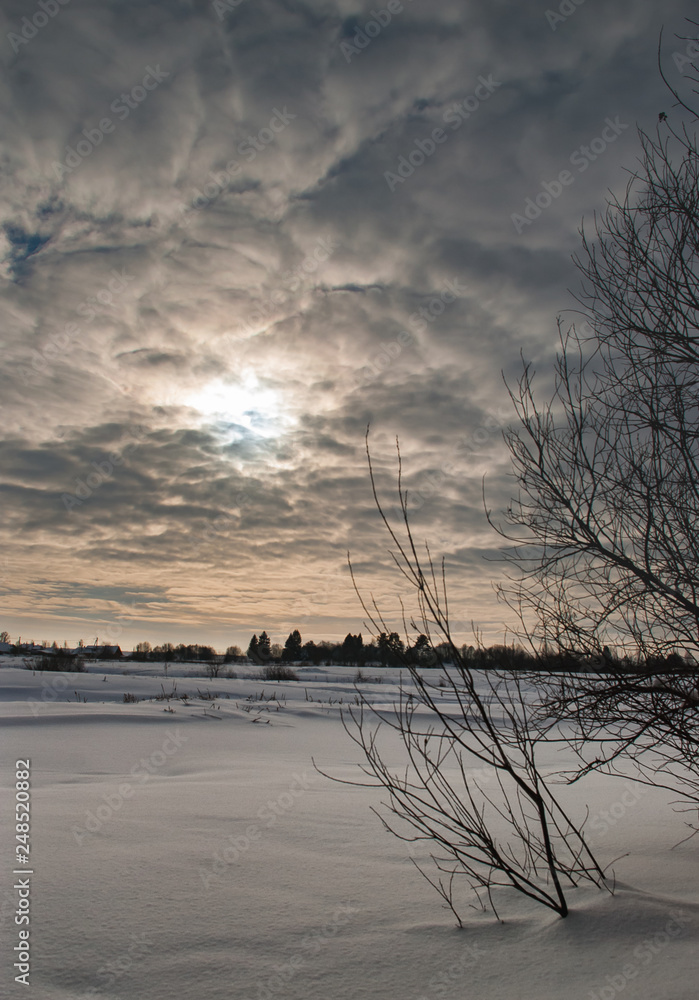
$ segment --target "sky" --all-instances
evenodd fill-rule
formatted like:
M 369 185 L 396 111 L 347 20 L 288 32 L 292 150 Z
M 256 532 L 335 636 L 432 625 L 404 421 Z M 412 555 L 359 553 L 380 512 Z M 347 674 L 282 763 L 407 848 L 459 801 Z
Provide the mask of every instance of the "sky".
M 317 641 L 368 629 L 346 565 L 349 550 L 359 587 L 398 626 L 399 599 L 414 608 L 413 594 L 391 568 L 390 543 L 374 506 L 364 450 L 367 425 L 380 493 L 390 516 L 396 502 L 396 437 L 399 442 L 417 537 L 447 561 L 455 632 L 469 642 L 472 620 L 487 641 L 501 641 L 509 617 L 492 590 L 504 570 L 483 510 L 482 479 L 490 509 L 503 509 L 514 488 L 502 432 L 514 420 L 506 386 L 530 360 L 545 393 L 558 343 L 557 316 L 571 323 L 580 277 L 571 258 L 611 192 L 621 195 L 639 154 L 638 128 L 655 131 L 660 111 L 679 118 L 656 68 L 659 33 L 666 76 L 687 94 L 692 5 L 679 0 L 602 3 L 427 0 L 292 2 L 288 0 L 41 0 L 5 0 L 0 18 L 1 97 L 0 228 L 1 459 L 0 622 L 13 638 L 134 643 L 142 640 L 244 645 L 263 629 L 281 643 L 293 627 Z

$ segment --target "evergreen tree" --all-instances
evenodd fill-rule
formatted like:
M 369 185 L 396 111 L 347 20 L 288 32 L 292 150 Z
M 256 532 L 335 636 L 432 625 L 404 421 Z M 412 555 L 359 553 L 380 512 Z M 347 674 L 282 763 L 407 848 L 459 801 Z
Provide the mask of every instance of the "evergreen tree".
M 354 635 L 348 633 L 344 640 L 340 649 L 340 657 L 342 662 L 358 664 L 363 660 L 364 648 L 362 634 Z
M 289 635 L 287 639 L 281 656 L 282 660 L 291 662 L 300 660 L 302 657 L 302 638 L 299 630 L 294 630 Z
M 393 632 L 389 634 L 382 632 L 378 638 L 378 644 L 381 661 L 383 665 L 400 665 L 402 661 L 402 655 L 404 651 L 404 646 L 402 641 L 397 633 Z
M 255 633 L 252 637 L 247 650 L 247 656 L 254 661 L 257 662 L 259 658 L 258 649 L 258 638 Z
M 324 651 L 321 647 L 317 645 L 313 640 L 309 640 L 302 646 L 302 658 L 316 664 L 323 658 Z
M 271 658 L 271 641 L 265 630 L 260 634 L 257 646 L 258 657 L 265 662 Z
M 437 663 L 437 657 L 434 651 L 431 647 L 428 637 L 424 634 L 420 634 L 417 638 L 414 645 L 409 649 L 409 656 L 410 662 L 423 666 L 435 666 Z

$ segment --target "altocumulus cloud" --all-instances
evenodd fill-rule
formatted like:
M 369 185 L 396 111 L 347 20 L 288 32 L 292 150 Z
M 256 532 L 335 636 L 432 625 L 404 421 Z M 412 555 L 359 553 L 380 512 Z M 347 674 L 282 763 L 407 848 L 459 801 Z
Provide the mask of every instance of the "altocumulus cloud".
M 634 127 L 627 129 L 518 234 L 510 219 L 553 180 L 608 118 L 651 128 L 666 101 L 653 67 L 661 16 L 651 0 L 603 7 L 585 4 L 553 32 L 543 9 L 515 3 L 404 2 L 353 7 L 330 0 L 291 4 L 266 0 L 215 5 L 198 0 L 145 5 L 135 0 L 80 0 L 32 5 L 7 0 L 0 27 L 4 72 L 0 240 L 4 383 L 2 576 L 11 631 L 77 636 L 129 619 L 124 638 L 244 641 L 252 628 L 283 634 L 302 610 L 306 635 L 331 636 L 362 627 L 343 561 L 347 547 L 377 593 L 392 597 L 385 543 L 369 494 L 363 451 L 364 430 L 370 421 L 379 481 L 392 505 L 393 441 L 399 434 L 420 531 L 449 556 L 459 603 L 488 630 L 500 621 L 487 584 L 494 568 L 482 559 L 495 545 L 480 511 L 480 477 L 487 471 L 491 502 L 505 501 L 509 488 L 499 429 L 508 419 L 502 374 L 517 375 L 520 349 L 546 373 L 556 345 L 555 314 L 569 306 L 580 220 L 602 206 L 607 189 L 619 189 L 637 153 Z M 662 10 L 669 69 L 684 86 L 674 55 L 689 3 L 670 0 Z

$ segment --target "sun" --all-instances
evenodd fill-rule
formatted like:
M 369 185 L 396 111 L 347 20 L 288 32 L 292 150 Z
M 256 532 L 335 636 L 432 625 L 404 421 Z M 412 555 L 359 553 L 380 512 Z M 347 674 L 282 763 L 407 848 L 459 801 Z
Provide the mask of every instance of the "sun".
M 214 380 L 183 399 L 182 404 L 198 412 L 202 423 L 213 423 L 242 428 L 260 437 L 275 437 L 291 422 L 285 414 L 281 394 L 275 390 L 262 385 L 254 374 L 248 373 L 237 381 Z

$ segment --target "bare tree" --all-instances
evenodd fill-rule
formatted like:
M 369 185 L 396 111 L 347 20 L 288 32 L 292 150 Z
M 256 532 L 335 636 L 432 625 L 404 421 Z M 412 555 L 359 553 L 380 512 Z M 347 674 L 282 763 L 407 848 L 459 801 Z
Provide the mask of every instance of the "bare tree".
M 401 686 L 399 700 L 389 712 L 377 710 L 357 688 L 358 708 L 351 708 L 344 718 L 346 730 L 366 756 L 362 769 L 372 784 L 388 791 L 387 806 L 394 819 L 381 818 L 386 828 L 403 840 L 431 842 L 437 876 L 420 871 L 440 893 L 461 924 L 454 895 L 455 880 L 465 879 L 483 901 L 487 898 L 495 910 L 494 887 L 509 887 L 564 916 L 568 915 L 567 889 L 585 879 L 604 886 L 605 874 L 587 846 L 580 826 L 573 822 L 549 786 L 537 760 L 537 731 L 530 728 L 527 693 L 516 674 L 496 670 L 476 675 L 451 636 L 444 564 L 439 578 L 427 549 L 424 562 L 419 556 L 408 519 L 407 496 L 402 489 L 400 455 L 398 450 L 398 491 L 403 519 L 402 539 L 389 523 L 377 495 L 367 438 L 367 452 L 374 499 L 395 548 L 394 562 L 416 593 L 420 626 L 411 621 L 412 628 L 426 635 L 441 664 L 441 672 L 422 668 L 404 651 L 400 655 L 411 682 Z M 399 770 L 388 764 L 381 731 L 396 734 L 405 764 Z M 375 603 L 371 609 L 361 601 L 376 634 L 391 632 Z
M 538 706 L 532 706 L 530 725 L 547 737 L 559 738 L 560 721 L 569 724 L 567 741 L 575 749 L 580 763 L 568 772 L 570 779 L 575 780 L 592 770 L 604 768 L 608 773 L 628 777 L 627 761 L 631 760 L 635 766 L 637 779 L 647 784 L 680 791 L 685 801 L 696 807 L 699 802 L 699 694 L 694 667 L 649 661 L 643 668 L 610 670 L 588 675 L 567 671 L 556 674 L 541 672 L 530 678 L 538 691 Z
M 454 883 L 460 876 L 491 900 L 494 886 L 507 886 L 566 916 L 566 887 L 585 879 L 604 886 L 604 872 L 587 847 L 582 828 L 567 815 L 538 764 L 541 745 L 562 740 L 561 720 L 574 724 L 571 744 L 581 757 L 569 780 L 577 780 L 591 769 L 623 770 L 623 761 L 634 760 L 644 781 L 675 788 L 678 781 L 697 802 L 699 669 L 699 152 L 695 133 L 662 115 L 655 136 L 640 132 L 641 157 L 622 198 L 610 200 L 590 239 L 582 230 L 582 254 L 576 261 L 585 281 L 578 301 L 586 316 L 586 326 L 559 329 L 561 348 L 555 367 L 555 390 L 547 403 L 537 401 L 530 364 L 510 392 L 519 426 L 505 433 L 519 490 L 500 523 L 487 511 L 488 520 L 507 541 L 511 577 L 499 592 L 520 618 L 521 633 L 547 670 L 525 676 L 506 669 L 475 673 L 451 636 L 444 566 L 437 572 L 428 549 L 421 558 L 411 531 L 399 460 L 398 485 L 402 525 L 400 537 L 383 514 L 367 449 L 374 498 L 394 546 L 393 559 L 417 598 L 419 613 L 409 626 L 427 636 L 442 665 L 443 685 L 406 660 L 408 679 L 392 712 L 377 711 L 361 693 L 345 725 L 365 755 L 368 782 L 385 788 L 392 820 L 383 823 L 400 838 L 434 843 L 437 876 L 425 875 L 455 912 Z M 407 763 L 402 771 L 388 765 L 380 728 L 397 736 Z M 376 633 L 391 631 L 378 607 L 364 608 Z M 679 107 L 689 108 L 674 90 Z
M 540 645 L 601 656 L 606 644 L 632 655 L 658 655 L 683 647 L 699 653 L 699 535 L 696 530 L 699 507 L 699 244 L 699 158 L 696 145 L 676 169 L 668 159 L 660 175 L 653 157 L 665 148 L 648 140 L 644 154 L 645 188 L 637 201 L 630 185 L 623 202 L 610 205 L 602 222 L 597 224 L 597 243 L 584 242 L 587 263 L 577 262 L 591 282 L 586 294 L 594 336 L 572 329 L 562 335 L 553 398 L 542 405 L 535 398 L 532 369 L 528 364 L 511 396 L 520 425 L 506 434 L 519 491 L 507 510 L 504 525 L 488 515 L 492 525 L 514 545 L 508 558 L 519 571 L 515 585 L 501 592 L 527 622 L 526 634 Z
M 554 653 L 581 669 L 596 669 L 597 679 L 570 671 L 558 681 L 541 677 L 544 719 L 574 721 L 581 757 L 597 743 L 575 774 L 603 765 L 613 772 L 621 761 L 632 756 L 653 783 L 680 781 L 693 799 L 699 798 L 699 785 L 694 778 L 699 744 L 699 531 L 699 151 L 692 123 L 676 127 L 662 114 L 654 137 L 640 131 L 641 155 L 622 198 L 610 200 L 590 239 L 582 230 L 582 254 L 575 260 L 584 280 L 579 302 L 587 318 L 586 326 L 560 333 L 561 348 L 555 368 L 555 391 L 546 403 L 537 402 L 529 364 L 511 394 L 519 425 L 506 434 L 518 490 L 500 523 L 488 512 L 490 523 L 512 544 L 506 554 L 512 574 L 499 593 L 520 617 L 521 631 L 536 653 Z M 675 107 L 692 110 L 675 89 Z

